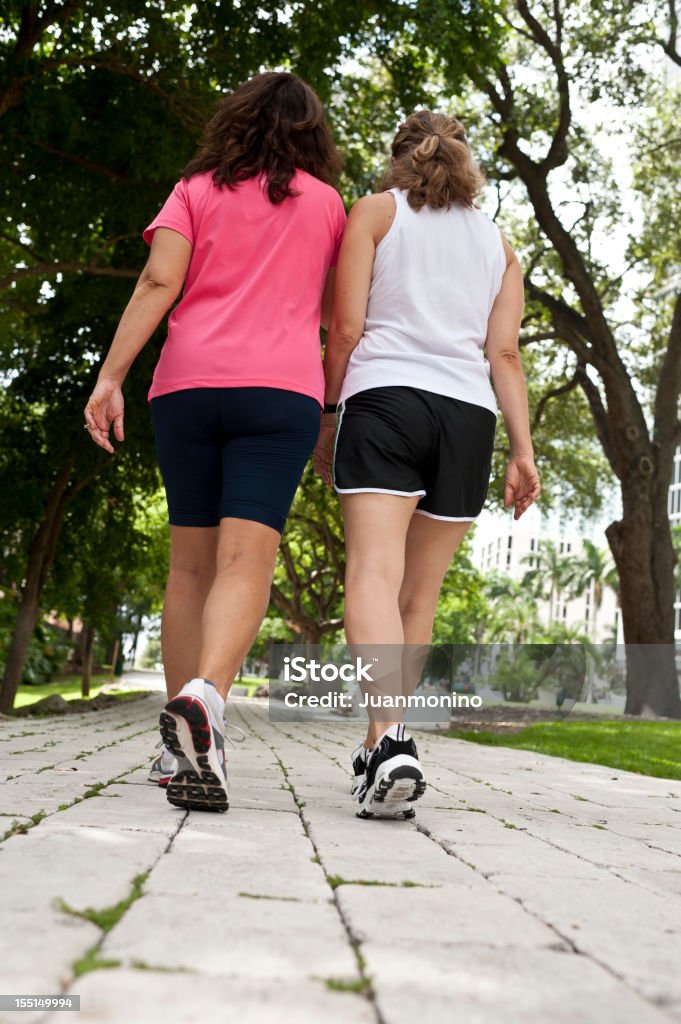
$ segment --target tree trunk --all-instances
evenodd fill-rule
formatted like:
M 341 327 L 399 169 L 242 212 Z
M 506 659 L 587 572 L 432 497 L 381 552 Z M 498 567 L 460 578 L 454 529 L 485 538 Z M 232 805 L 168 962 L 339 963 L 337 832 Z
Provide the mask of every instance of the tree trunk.
M 653 498 L 654 489 L 648 480 L 633 477 L 622 481 L 623 503 L 623 518 L 607 527 L 606 534 L 617 567 L 620 584 L 620 602 L 626 649 L 627 696 L 624 713 L 638 715 L 647 710 L 657 715 L 681 719 L 681 700 L 675 660 L 674 617 L 674 574 L 675 558 L 666 508 L 666 487 L 660 487 L 657 502 Z
M 81 696 L 85 698 L 90 696 L 90 691 L 92 672 L 92 666 L 93 648 L 95 632 L 93 625 L 89 623 L 83 627 L 85 634 L 85 638 L 81 688 Z
M 40 599 L 54 556 L 66 509 L 66 492 L 73 466 L 71 459 L 58 474 L 48 495 L 43 518 L 30 546 L 26 575 L 0 690 L 0 713 L 9 714 L 12 710 L 17 689 L 21 681 L 31 639 L 40 614 Z
M 121 642 L 120 637 L 117 637 L 113 642 L 111 653 L 111 673 L 113 678 L 116 678 L 116 668 L 121 648 Z
M 133 640 L 130 658 L 132 668 L 135 669 L 139 636 L 139 629 L 136 629 L 133 635 Z

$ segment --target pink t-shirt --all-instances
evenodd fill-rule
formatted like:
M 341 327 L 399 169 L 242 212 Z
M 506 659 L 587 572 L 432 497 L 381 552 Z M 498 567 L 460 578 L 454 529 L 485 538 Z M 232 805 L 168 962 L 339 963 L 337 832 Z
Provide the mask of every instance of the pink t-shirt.
M 300 194 L 274 206 L 263 192 L 261 177 L 239 183 L 235 190 L 215 187 L 209 172 L 179 182 L 143 236 L 150 245 L 156 227 L 172 228 L 190 241 L 193 251 L 182 298 L 169 317 L 168 335 L 155 370 L 149 398 L 188 388 L 217 387 L 269 387 L 299 392 L 323 402 L 324 386 L 319 332 L 322 293 L 329 268 L 336 263 L 345 224 L 345 211 L 337 191 L 304 171 L 297 171 L 291 185 Z

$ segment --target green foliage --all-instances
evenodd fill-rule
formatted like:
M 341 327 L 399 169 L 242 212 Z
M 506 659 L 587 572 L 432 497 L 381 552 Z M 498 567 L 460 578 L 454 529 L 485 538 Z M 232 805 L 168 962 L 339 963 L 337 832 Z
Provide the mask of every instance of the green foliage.
M 50 681 L 66 666 L 71 650 L 70 643 L 62 630 L 41 621 L 36 628 L 30 643 L 22 680 L 23 684 L 37 687 Z M 0 597 L 0 677 L 3 671 L 16 613 L 16 602 L 9 596 Z
M 272 602 L 276 618 L 281 618 L 296 640 L 313 643 L 328 642 L 339 637 L 343 619 L 343 583 L 345 571 L 345 557 L 340 506 L 335 492 L 321 481 L 310 462 L 305 471 L 300 488 L 296 496 L 282 541 L 272 589 Z M 279 635 L 275 636 L 270 626 L 270 639 L 287 639 Z
M 457 552 L 444 580 L 437 608 L 433 632 L 433 644 L 454 644 L 461 645 L 473 643 L 480 639 L 480 627 L 490 613 L 489 603 L 485 594 L 483 577 L 475 568 L 471 560 L 472 534 L 469 530 Z
M 503 651 L 500 655 L 494 671 L 489 677 L 487 681 L 492 688 L 501 691 L 504 700 L 523 703 L 528 703 L 537 696 L 541 675 L 539 668 L 524 649 L 521 648 L 512 652 Z

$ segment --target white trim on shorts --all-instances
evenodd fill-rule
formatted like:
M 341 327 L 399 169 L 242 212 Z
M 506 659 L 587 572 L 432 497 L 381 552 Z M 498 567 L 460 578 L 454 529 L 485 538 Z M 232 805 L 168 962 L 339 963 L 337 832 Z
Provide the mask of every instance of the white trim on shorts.
M 473 522 L 479 517 L 471 517 L 467 516 L 463 517 L 453 517 L 437 515 L 421 509 L 415 509 L 415 513 L 422 515 L 435 520 L 450 522 Z
M 360 493 L 373 493 L 386 494 L 400 496 L 425 496 L 427 492 L 424 490 L 409 492 L 379 488 L 367 488 L 345 489 L 335 487 L 337 493 L 347 494 Z

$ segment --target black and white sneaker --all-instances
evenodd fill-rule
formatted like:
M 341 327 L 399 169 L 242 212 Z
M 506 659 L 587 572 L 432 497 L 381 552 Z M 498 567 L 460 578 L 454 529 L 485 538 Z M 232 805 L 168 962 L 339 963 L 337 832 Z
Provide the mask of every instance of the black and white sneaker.
M 413 803 L 425 792 L 426 782 L 420 765 L 414 740 L 406 734 L 404 725 L 390 726 L 378 741 L 369 756 L 364 783 L 357 796 L 360 807 L 357 816 L 363 818 L 379 817 L 398 818 L 412 818 L 416 815 Z
M 352 753 L 352 759 L 353 779 L 351 785 L 351 797 L 355 800 L 359 798 L 359 794 L 364 784 L 367 766 L 367 762 L 371 752 L 363 743 Z
M 167 786 L 167 797 L 170 804 L 192 810 L 227 811 L 229 794 L 224 744 L 224 724 L 221 715 L 217 715 L 215 709 L 215 694 L 211 694 L 212 684 L 204 679 L 193 679 L 184 686 L 178 695 L 167 704 L 160 717 L 161 736 L 166 746 L 177 759 L 177 769 Z

